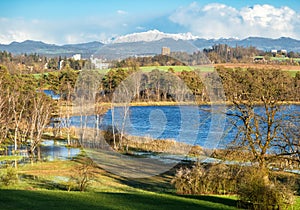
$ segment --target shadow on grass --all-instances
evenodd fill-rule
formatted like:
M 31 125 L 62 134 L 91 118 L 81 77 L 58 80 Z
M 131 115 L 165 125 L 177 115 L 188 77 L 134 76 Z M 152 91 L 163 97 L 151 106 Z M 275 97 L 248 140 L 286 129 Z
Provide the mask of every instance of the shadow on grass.
M 0 190 L 0 202 L 1 204 L 0 209 L 44 209 L 89 209 L 144 209 L 209 209 L 235 209 L 235 208 L 216 203 L 201 200 L 189 199 L 183 197 L 159 194 L 147 193 L 86 193 L 74 192 L 52 191 L 48 190 L 38 191 L 14 190 Z
M 37 176 L 21 174 L 21 179 L 25 181 L 30 184 L 33 188 L 45 189 L 50 190 L 67 190 L 68 188 L 67 186 L 61 183 L 57 183 L 57 182 L 51 180 L 45 179 L 42 178 Z
M 170 184 L 170 180 L 171 180 L 170 176 L 166 174 L 162 175 L 148 178 L 132 179 L 129 179 L 121 177 L 112 177 L 117 180 L 121 183 L 134 188 L 139 189 L 140 189 L 152 192 L 163 193 L 174 193 L 174 187 Z
M 148 190 L 146 191 L 161 193 L 175 194 L 175 189 L 173 185 L 172 186 L 171 181 L 175 175 L 177 170 L 182 167 L 185 167 L 189 165 L 193 165 L 195 163 L 193 162 L 185 162 L 185 161 L 177 164 L 167 171 L 161 174 L 154 176 L 146 178 L 132 178 L 122 177 L 106 171 L 106 175 L 120 182 L 121 183 L 134 188 L 139 189 Z
M 229 207 L 235 208 L 237 205 L 237 201 L 233 199 L 224 196 L 204 195 L 181 195 L 175 194 L 174 186 L 171 185 L 171 180 L 174 176 L 177 168 L 183 166 L 180 164 L 170 170 L 162 174 L 153 177 L 136 179 L 117 176 L 113 174 L 108 173 L 108 176 L 110 176 L 121 183 L 134 188 L 138 189 L 142 189 L 151 192 L 159 193 L 163 193 L 168 196 L 176 197 L 179 199 L 183 198 L 192 202 L 195 201 L 204 202 L 208 202 L 222 205 L 224 209 L 225 208 L 231 208 Z
M 194 199 L 198 199 L 204 201 L 206 201 L 210 202 L 217 203 L 229 206 L 236 207 L 238 203 L 238 201 L 230 198 L 222 197 L 224 196 L 212 195 L 181 195 L 182 197 Z

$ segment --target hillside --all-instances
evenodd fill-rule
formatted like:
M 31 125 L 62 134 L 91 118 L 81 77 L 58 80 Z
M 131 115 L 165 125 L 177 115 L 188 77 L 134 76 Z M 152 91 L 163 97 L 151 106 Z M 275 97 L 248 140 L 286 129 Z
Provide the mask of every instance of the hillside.
M 7 45 L 1 44 L 0 45 L 0 51 L 5 51 L 10 52 L 14 54 L 20 54 L 25 53 L 29 54 L 32 53 L 36 53 L 41 55 L 52 56 L 59 56 L 57 55 L 66 56 L 70 56 L 74 54 L 78 53 L 82 54 L 83 57 L 88 57 L 95 52 L 101 47 L 103 46 L 103 43 L 94 41 L 94 42 L 83 43 L 79 44 L 73 44 L 63 45 L 61 46 L 53 44 L 49 44 L 39 41 L 25 40 L 27 41 L 21 42 L 13 42 Z
M 164 33 L 156 30 L 152 30 L 147 32 L 135 33 L 117 37 L 105 44 L 97 41 L 78 44 L 69 44 L 60 46 L 53 44 L 49 44 L 39 41 L 28 40 L 23 42 L 13 42 L 7 45 L 0 44 L 0 51 L 7 51 L 14 54 L 31 53 L 37 53 L 41 55 L 52 56 L 70 56 L 77 53 L 81 53 L 83 58 L 88 58 L 93 54 L 99 57 L 111 59 L 122 58 L 130 56 L 140 56 L 160 54 L 163 46 L 169 47 L 172 52 L 178 51 L 182 51 L 190 53 L 219 44 L 226 44 L 232 47 L 239 46 L 247 47 L 252 46 L 260 50 L 267 51 L 284 49 L 288 51 L 300 52 L 300 41 L 291 38 L 283 37 L 276 39 L 257 37 L 249 37 L 245 39 L 224 38 L 218 39 L 205 39 L 194 36 L 190 33 L 178 34 L 172 34 Z

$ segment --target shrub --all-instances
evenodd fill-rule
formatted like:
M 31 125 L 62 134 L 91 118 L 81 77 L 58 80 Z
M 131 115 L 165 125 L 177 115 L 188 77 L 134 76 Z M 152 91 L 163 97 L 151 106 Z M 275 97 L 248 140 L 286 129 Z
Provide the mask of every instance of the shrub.
M 70 179 L 68 183 L 68 191 L 70 191 L 72 189 L 81 191 L 85 191 L 87 188 L 89 184 L 94 178 L 94 165 L 93 161 L 89 158 L 85 158 L 83 161 L 83 163 L 75 167 L 73 171 L 73 174 Z
M 17 171 L 14 167 L 10 167 L 10 166 L 8 167 L 4 170 L 2 174 L 0 174 L 0 180 L 3 185 L 7 186 L 13 184 L 15 184 L 18 180 Z
M 266 180 L 266 173 L 259 170 L 254 169 L 245 173 L 239 186 L 237 194 L 240 200 L 240 207 L 254 209 L 280 209 L 288 207 L 294 203 L 294 196 L 292 191 L 287 186 L 280 183 L 276 183 L 268 180 Z
M 252 165 L 251 167 L 238 165 L 214 164 L 202 164 L 198 163 L 191 168 L 180 168 L 176 173 L 172 181 L 178 194 L 237 194 L 240 200 L 240 207 L 252 209 L 282 209 L 291 206 L 294 202 L 294 197 L 292 187 L 293 179 L 286 175 L 279 175 L 272 172 L 270 175 L 268 170 L 260 170 Z M 271 175 L 271 181 L 269 178 Z
M 175 185 L 176 192 L 179 194 L 212 194 L 210 193 L 219 194 L 223 194 L 236 193 L 237 189 L 237 185 L 238 179 L 240 172 L 240 166 L 235 165 L 215 164 L 202 164 L 198 163 L 191 168 L 180 168 L 176 173 L 171 183 Z

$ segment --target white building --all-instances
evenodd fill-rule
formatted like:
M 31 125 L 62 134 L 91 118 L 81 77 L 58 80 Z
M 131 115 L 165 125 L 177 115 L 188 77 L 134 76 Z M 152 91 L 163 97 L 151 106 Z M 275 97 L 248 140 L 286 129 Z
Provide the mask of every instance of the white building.
M 280 50 L 280 52 L 281 54 L 286 56 L 287 54 L 287 50 L 284 49 Z
M 81 60 L 81 54 L 76 54 L 71 57 L 75 60 Z
M 276 55 L 277 54 L 277 50 L 276 49 L 272 49 L 274 50 L 271 50 L 271 53 Z
M 110 64 L 111 63 L 109 63 L 104 59 L 95 58 L 94 59 L 93 54 L 90 59 L 92 64 L 94 64 L 95 68 L 98 69 L 108 69 Z

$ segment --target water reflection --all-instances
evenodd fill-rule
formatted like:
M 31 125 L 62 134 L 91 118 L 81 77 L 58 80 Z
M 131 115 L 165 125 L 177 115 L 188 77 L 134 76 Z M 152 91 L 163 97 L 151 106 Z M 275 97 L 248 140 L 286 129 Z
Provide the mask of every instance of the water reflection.
M 66 142 L 60 141 L 48 140 L 44 140 L 41 146 L 41 153 L 42 159 L 45 159 L 49 161 L 58 160 L 63 160 L 70 159 L 76 156 L 80 153 L 80 149 L 78 148 L 74 148 L 66 147 Z
M 43 141 L 39 148 L 36 149 L 38 154 L 38 150 L 40 150 L 40 160 L 46 161 L 61 160 L 66 160 L 71 159 L 75 157 L 80 153 L 80 149 L 78 148 L 74 148 L 66 147 L 66 144 L 67 145 L 65 141 L 49 140 L 43 140 Z M 28 152 L 25 146 L 20 146 L 18 156 L 22 156 L 23 158 L 21 162 L 30 162 L 30 158 L 28 154 Z M 6 154 L 9 156 L 12 156 L 14 147 L 13 145 L 10 145 Z M 39 159 L 37 153 L 35 159 Z

